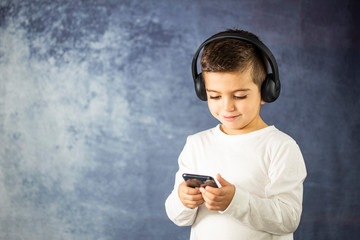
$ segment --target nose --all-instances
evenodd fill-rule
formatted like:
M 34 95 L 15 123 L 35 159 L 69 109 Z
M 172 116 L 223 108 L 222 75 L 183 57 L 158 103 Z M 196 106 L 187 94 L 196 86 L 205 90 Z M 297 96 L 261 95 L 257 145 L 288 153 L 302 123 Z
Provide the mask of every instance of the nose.
M 234 101 L 231 97 L 224 97 L 223 106 L 224 110 L 230 112 L 235 110 L 235 106 Z

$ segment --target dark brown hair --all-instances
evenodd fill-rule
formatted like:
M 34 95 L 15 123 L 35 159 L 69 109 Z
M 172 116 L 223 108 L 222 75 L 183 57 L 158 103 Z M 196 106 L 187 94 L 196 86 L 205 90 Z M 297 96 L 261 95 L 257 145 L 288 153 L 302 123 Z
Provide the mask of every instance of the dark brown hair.
M 212 42 L 205 46 L 202 53 L 200 64 L 201 64 L 202 72 L 233 72 L 238 71 L 242 72 L 251 68 L 252 70 L 252 75 L 254 83 L 261 89 L 261 85 L 268 71 L 268 65 L 264 54 L 250 43 L 236 39 L 227 38 Z M 239 33 L 246 34 L 259 40 L 257 36 L 249 32 L 241 30 L 228 30 L 214 35 L 215 36 L 222 33 Z

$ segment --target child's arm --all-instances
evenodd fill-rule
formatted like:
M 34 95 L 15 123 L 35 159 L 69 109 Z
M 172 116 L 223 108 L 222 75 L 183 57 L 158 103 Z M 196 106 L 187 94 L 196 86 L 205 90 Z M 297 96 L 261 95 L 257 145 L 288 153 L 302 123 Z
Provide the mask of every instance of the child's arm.
M 299 224 L 302 210 L 301 201 L 301 196 L 295 196 L 296 192 L 302 191 L 302 186 L 298 186 L 294 191 L 291 191 L 266 198 L 261 198 L 240 188 L 236 188 L 235 194 L 233 200 L 225 211 L 221 212 L 223 214 L 227 214 L 245 223 L 250 225 L 259 230 L 279 235 L 291 233 L 295 232 Z
M 198 206 L 199 206 L 204 202 L 201 195 L 199 189 L 195 189 L 187 187 L 184 181 L 180 184 L 176 183 L 174 189 L 165 202 L 165 206 L 167 214 L 170 220 L 174 222 L 177 226 L 187 226 L 192 225 L 196 217 L 197 213 Z
M 280 235 L 294 232 L 299 225 L 302 209 L 303 181 L 306 176 L 306 171 L 303 159 L 297 145 L 293 144 L 289 144 L 276 154 L 270 170 L 269 169 L 270 178 L 270 182 L 265 190 L 267 197 L 262 198 L 250 192 L 245 191 L 239 187 L 235 187 L 234 195 L 229 191 L 219 191 L 222 190 L 209 187 L 205 189 L 201 189 L 205 203 L 208 209 L 218 211 L 222 214 L 227 214 L 243 222 L 252 226 L 256 229 L 271 233 Z M 218 177 L 218 181 L 228 189 L 233 185 Z
M 177 226 L 185 226 L 192 225 L 196 217 L 198 208 L 203 202 L 202 196 L 200 200 L 199 195 L 201 196 L 199 189 L 192 189 L 187 187 L 184 182 L 182 175 L 185 172 L 195 172 L 194 167 L 192 161 L 192 151 L 190 145 L 187 140 L 183 150 L 180 155 L 178 160 L 179 168 L 178 172 L 176 174 L 174 187 L 172 192 L 167 199 L 165 203 L 166 212 L 170 220 L 174 222 Z

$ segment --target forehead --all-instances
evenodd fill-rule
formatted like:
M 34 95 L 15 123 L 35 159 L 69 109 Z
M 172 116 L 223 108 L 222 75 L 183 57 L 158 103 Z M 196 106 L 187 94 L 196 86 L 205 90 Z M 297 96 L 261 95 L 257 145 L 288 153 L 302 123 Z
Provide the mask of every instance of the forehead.
M 251 90 L 252 89 L 257 88 L 257 86 L 253 81 L 253 80 L 250 69 L 242 72 L 204 72 L 203 75 L 205 83 L 206 88 L 209 92 L 209 90 L 216 91 L 234 91 L 240 89 L 247 89 Z

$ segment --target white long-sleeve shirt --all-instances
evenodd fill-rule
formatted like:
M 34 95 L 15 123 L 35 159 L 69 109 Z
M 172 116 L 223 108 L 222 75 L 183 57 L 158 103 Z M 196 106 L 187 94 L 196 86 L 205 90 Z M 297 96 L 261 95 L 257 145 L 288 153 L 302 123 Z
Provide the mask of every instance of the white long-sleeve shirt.
M 180 226 L 192 225 L 190 240 L 217 240 L 221 239 L 230 240 L 271 239 L 276 240 L 293 239 L 293 233 L 298 226 L 302 210 L 303 182 L 306 176 L 306 169 L 300 149 L 293 139 L 273 126 L 242 135 L 227 135 L 220 130 L 220 124 L 216 127 L 188 137 L 186 144 L 178 159 L 179 169 L 176 174 L 174 188 L 172 192 L 167 199 L 165 205 L 168 216 L 174 223 Z M 235 185 L 235 194 L 230 204 L 225 211 L 221 212 L 208 210 L 204 204 L 197 208 L 193 209 L 186 208 L 179 199 L 178 192 L 178 186 L 182 183 L 182 173 L 189 173 L 209 175 L 215 177 L 218 172 L 229 182 Z

